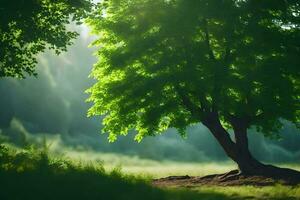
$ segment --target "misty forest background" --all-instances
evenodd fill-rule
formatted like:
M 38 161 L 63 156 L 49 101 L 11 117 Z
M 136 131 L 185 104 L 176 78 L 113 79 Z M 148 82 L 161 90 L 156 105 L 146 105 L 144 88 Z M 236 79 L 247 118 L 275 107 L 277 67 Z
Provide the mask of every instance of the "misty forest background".
M 184 162 L 205 162 L 228 161 L 226 155 L 206 128 L 201 125 L 193 126 L 188 129 L 187 137 L 183 140 L 176 130 L 167 130 L 172 134 L 163 134 L 159 137 L 147 137 L 139 144 L 133 140 L 133 134 L 128 137 L 121 137 L 114 143 L 108 143 L 107 136 L 100 134 L 101 122 L 98 118 L 87 118 L 86 113 L 90 105 L 84 101 L 89 97 L 84 91 L 94 83 L 88 76 L 97 58 L 93 55 L 94 49 L 87 47 L 93 39 L 89 34 L 86 25 L 68 27 L 81 33 L 73 45 L 69 47 L 67 52 L 57 56 L 49 50 L 38 56 L 39 63 L 37 68 L 38 78 L 31 77 L 21 80 L 10 78 L 0 78 L 0 140 L 13 143 L 18 146 L 23 147 L 30 144 L 40 144 L 45 137 L 52 149 L 63 152 L 67 149 L 71 150 L 121 154 L 160 161 L 165 160 Z M 256 158 L 264 162 L 279 163 L 300 163 L 300 146 L 298 142 L 300 138 L 300 131 L 286 121 L 285 125 L 278 136 L 282 139 L 276 140 L 268 139 L 256 133 L 254 129 L 249 133 L 250 148 Z

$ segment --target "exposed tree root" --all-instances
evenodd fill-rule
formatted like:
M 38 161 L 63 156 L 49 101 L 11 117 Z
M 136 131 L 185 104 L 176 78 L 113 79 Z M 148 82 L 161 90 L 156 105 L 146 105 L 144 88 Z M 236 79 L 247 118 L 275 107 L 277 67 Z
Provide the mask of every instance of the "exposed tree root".
M 295 185 L 300 184 L 300 172 L 290 169 L 280 168 L 270 165 L 266 165 L 264 170 L 258 171 L 259 174 L 255 175 L 249 175 L 242 173 L 238 170 L 233 170 L 229 172 L 222 174 L 215 174 L 202 177 L 191 177 L 187 175 L 185 176 L 174 176 L 158 179 L 153 180 L 153 184 L 157 186 L 186 186 L 209 185 L 231 186 L 242 185 L 246 185 L 265 186 L 278 184 L 278 183 L 286 185 Z M 268 170 L 266 174 L 266 170 Z M 262 171 L 264 174 L 262 175 Z
M 218 175 L 218 177 L 220 180 L 221 181 L 233 180 L 235 178 L 240 176 L 241 174 L 242 173 L 238 170 L 233 170 L 229 172 L 226 172 L 228 173 Z

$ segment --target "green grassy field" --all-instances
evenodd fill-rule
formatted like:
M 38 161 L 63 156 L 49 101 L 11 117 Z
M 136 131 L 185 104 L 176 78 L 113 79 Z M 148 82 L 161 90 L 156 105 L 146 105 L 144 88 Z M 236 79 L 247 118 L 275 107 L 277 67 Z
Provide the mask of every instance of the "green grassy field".
M 220 173 L 225 172 L 235 167 L 232 163 L 202 163 L 197 164 L 189 163 L 177 163 L 168 161 L 160 162 L 133 157 L 110 154 L 105 154 L 90 152 L 80 152 L 72 151 L 66 152 L 64 158 L 53 155 L 46 149 L 39 150 L 34 148 L 28 148 L 27 150 L 17 149 L 1 145 L 0 152 L 0 200 L 27 199 L 65 199 L 80 199 L 141 200 L 155 199 L 164 200 L 188 200 L 209 199 L 213 200 L 248 199 L 280 199 L 284 200 L 289 199 L 300 199 L 300 186 L 295 187 L 278 185 L 271 187 L 258 187 L 250 186 L 228 187 L 211 187 L 207 186 L 183 188 L 158 188 L 151 186 L 150 182 L 151 178 L 162 177 L 172 175 L 205 175 L 213 173 Z M 293 164 L 293 168 L 299 169 L 299 166 Z

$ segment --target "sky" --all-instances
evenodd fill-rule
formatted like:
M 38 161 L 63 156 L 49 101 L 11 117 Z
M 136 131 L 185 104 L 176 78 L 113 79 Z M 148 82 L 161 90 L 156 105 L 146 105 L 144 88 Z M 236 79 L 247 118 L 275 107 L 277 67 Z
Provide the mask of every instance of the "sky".
M 60 145 L 80 149 L 122 154 L 157 160 L 173 160 L 183 162 L 198 162 L 221 161 L 227 160 L 225 154 L 207 129 L 200 124 L 189 127 L 187 138 L 182 138 L 173 128 L 159 136 L 146 138 L 140 143 L 134 142 L 132 132 L 126 137 L 120 137 L 116 143 L 109 143 L 106 134 L 101 134 L 101 117 L 95 118 L 87 118 L 87 111 L 90 105 L 86 100 L 88 96 L 85 92 L 95 81 L 88 77 L 93 65 L 97 60 L 94 54 L 96 49 L 88 46 L 96 37 L 89 35 L 89 29 L 84 25 L 75 27 L 71 27 L 79 32 L 80 36 L 66 52 L 58 56 L 49 50 L 37 56 L 39 62 L 37 67 L 38 77 L 28 77 L 23 80 L 8 78 L 0 79 L 0 135 L 7 140 L 21 146 L 28 143 L 28 138 L 38 138 L 42 136 L 59 138 Z M 285 126 L 281 132 L 282 140 L 273 140 L 267 139 L 253 129 L 249 130 L 250 148 L 256 157 L 265 162 L 289 162 L 300 163 L 300 131 L 286 121 Z

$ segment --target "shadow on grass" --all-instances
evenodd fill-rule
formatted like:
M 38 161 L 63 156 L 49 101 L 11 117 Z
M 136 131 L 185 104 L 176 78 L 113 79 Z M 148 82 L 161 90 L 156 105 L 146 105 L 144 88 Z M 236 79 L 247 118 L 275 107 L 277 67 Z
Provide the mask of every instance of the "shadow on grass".
M 115 170 L 109 173 L 105 172 L 101 165 L 83 165 L 79 163 L 75 163 L 62 159 L 50 159 L 46 151 L 29 150 L 15 151 L 3 145 L 0 145 L 0 199 L 3 200 L 64 200 L 87 200 L 91 199 L 108 200 L 199 200 L 203 199 L 216 200 L 226 200 L 241 199 L 241 198 L 216 192 L 204 192 L 185 189 L 162 189 L 154 187 L 149 184 L 143 179 L 124 175 L 117 170 Z
M 54 173 L 50 171 L 43 171 L 35 170 L 33 171 L 27 171 L 19 173 L 15 171 L 1 171 L 0 176 L 1 188 L 0 199 L 4 200 L 23 199 L 23 200 L 28 199 L 32 200 L 39 199 L 47 200 L 70 199 L 74 200 L 79 199 L 94 199 L 117 200 L 151 200 L 155 199 L 164 200 L 177 200 L 185 199 L 189 200 L 204 199 L 214 199 L 218 200 L 223 199 L 233 199 L 221 194 L 211 193 L 203 193 L 181 190 L 165 190 L 153 187 L 143 181 L 132 178 L 124 178 L 114 175 L 99 174 L 99 172 L 88 170 L 69 170 L 63 173 Z

